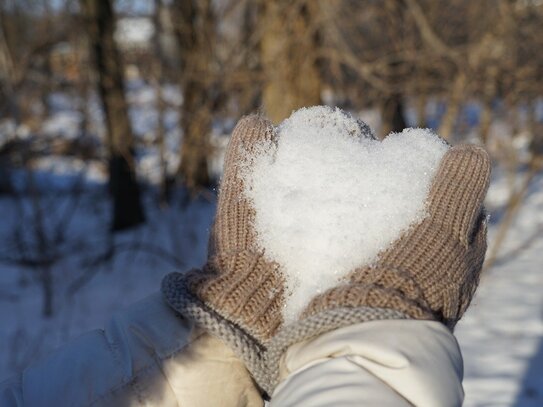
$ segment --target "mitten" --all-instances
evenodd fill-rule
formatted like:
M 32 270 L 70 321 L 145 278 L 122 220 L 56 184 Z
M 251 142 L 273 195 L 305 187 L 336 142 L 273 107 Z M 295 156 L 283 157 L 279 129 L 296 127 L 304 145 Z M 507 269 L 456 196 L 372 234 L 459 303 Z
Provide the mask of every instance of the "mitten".
M 210 238 L 208 261 L 201 270 L 193 270 L 188 273 L 173 273 L 165 277 L 162 284 L 162 291 L 168 304 L 184 316 L 191 319 L 222 339 L 243 359 L 257 382 L 265 382 L 266 369 L 263 356 L 266 343 L 276 331 L 282 321 L 281 312 L 284 294 L 283 282 L 277 264 L 264 257 L 263 251 L 256 246 L 253 225 L 255 211 L 244 195 L 243 179 L 251 169 L 258 150 L 274 143 L 275 131 L 272 123 L 255 114 L 241 119 L 234 130 L 226 152 L 223 177 L 221 181 L 216 215 Z
M 481 148 L 471 145 L 461 145 L 449 149 L 445 154 L 433 179 L 427 201 L 427 216 L 417 224 L 412 226 L 397 240 L 380 254 L 373 264 L 355 269 L 336 286 L 314 297 L 304 311 L 298 321 L 282 328 L 274 338 L 268 349 L 268 365 L 271 370 L 271 390 L 275 386 L 280 357 L 290 345 L 338 328 L 370 320 L 389 319 L 415 319 L 439 321 L 452 330 L 469 305 L 478 284 L 486 249 L 487 221 L 483 203 L 489 183 L 490 173 L 490 162 L 487 153 Z
M 452 148 L 446 153 L 433 180 L 427 202 L 428 214 L 422 222 L 413 226 L 390 247 L 379 255 L 378 259 L 374 264 L 354 270 L 343 283 L 314 298 L 304 312 L 304 318 L 329 309 L 340 308 L 366 307 L 392 309 L 401 312 L 413 319 L 433 319 L 441 322 L 452 329 L 468 307 L 477 286 L 486 250 L 486 216 L 482 205 L 489 183 L 490 165 L 487 153 L 481 148 L 471 145 L 461 145 Z

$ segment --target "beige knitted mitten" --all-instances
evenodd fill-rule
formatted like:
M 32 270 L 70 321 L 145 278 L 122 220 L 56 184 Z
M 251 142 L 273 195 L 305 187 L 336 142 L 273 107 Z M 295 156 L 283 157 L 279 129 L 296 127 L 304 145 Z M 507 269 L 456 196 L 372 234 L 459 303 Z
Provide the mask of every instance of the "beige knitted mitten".
M 283 285 L 277 265 L 264 259 L 263 252 L 256 247 L 253 227 L 255 212 L 245 197 L 243 190 L 243 183 L 240 171 L 250 171 L 251 159 L 262 146 L 262 142 L 273 142 L 275 131 L 273 125 L 268 121 L 255 115 L 242 118 L 234 130 L 225 158 L 224 175 L 221 184 L 215 222 L 210 239 L 210 258 L 203 271 L 190 276 L 189 286 L 195 294 L 222 316 L 234 322 L 256 338 L 263 342 L 270 338 L 281 322 L 281 308 L 283 300 Z
M 483 208 L 483 201 L 489 184 L 490 164 L 487 153 L 481 148 L 471 145 L 460 145 L 450 149 L 443 158 L 432 184 L 427 203 L 428 216 L 420 223 L 414 226 L 389 248 L 381 254 L 375 264 L 354 270 L 343 283 L 314 298 L 305 311 L 303 318 L 334 308 L 372 307 L 397 310 L 414 319 L 432 319 L 442 322 L 452 329 L 468 307 L 477 286 L 486 250 L 486 220 Z
M 389 248 L 380 254 L 375 264 L 354 270 L 340 284 L 315 297 L 304 311 L 299 321 L 281 329 L 268 347 L 267 359 L 270 371 L 270 392 L 277 383 L 279 361 L 285 350 L 291 345 L 331 330 L 366 321 L 384 319 L 423 319 L 440 321 L 452 329 L 468 307 L 477 286 L 486 250 L 486 215 L 482 204 L 489 184 L 490 162 L 487 153 L 481 148 L 471 145 L 460 145 L 450 149 L 443 158 L 431 186 L 427 204 L 428 215 L 423 221 L 413 226 Z
M 276 264 L 265 259 L 261 250 L 256 247 L 253 223 L 255 212 L 243 194 L 243 184 L 242 175 L 247 171 L 251 171 L 252 160 L 264 143 L 274 143 L 275 131 L 272 123 L 255 114 L 241 119 L 234 130 L 226 152 L 223 177 L 221 182 L 216 216 L 211 235 L 208 261 L 202 270 L 194 270 L 188 273 L 172 273 L 163 279 L 162 290 L 168 304 L 185 316 L 195 321 L 226 342 L 242 358 L 257 381 L 264 382 L 266 369 L 263 354 L 265 344 L 276 331 L 282 320 L 281 311 L 284 295 L 283 281 Z
M 193 320 L 226 342 L 245 362 L 249 370 L 262 389 L 271 394 L 276 384 L 279 359 L 286 348 L 294 343 L 340 327 L 370 320 L 400 318 L 429 319 L 440 321 L 452 329 L 467 308 L 477 286 L 486 248 L 486 220 L 482 202 L 489 184 L 490 166 L 488 155 L 479 147 L 463 145 L 451 148 L 444 156 L 432 184 L 427 203 L 428 217 L 411 228 L 389 248 L 381 254 L 375 264 L 355 270 L 338 285 L 313 299 L 298 322 L 281 328 L 285 289 L 277 264 L 268 261 L 256 246 L 253 224 L 255 212 L 244 196 L 242 175 L 251 170 L 252 158 L 264 142 L 274 142 L 275 130 L 270 122 L 258 116 L 250 116 L 241 120 L 234 130 L 227 152 L 216 217 L 210 241 L 210 256 L 204 268 L 187 274 L 172 273 L 164 279 L 162 288 L 166 301 L 181 314 Z

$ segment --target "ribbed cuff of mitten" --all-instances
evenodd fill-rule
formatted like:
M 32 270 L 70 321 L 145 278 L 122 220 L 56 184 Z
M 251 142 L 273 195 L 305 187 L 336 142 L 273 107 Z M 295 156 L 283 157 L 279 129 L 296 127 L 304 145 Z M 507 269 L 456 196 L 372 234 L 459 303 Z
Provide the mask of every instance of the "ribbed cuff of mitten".
M 295 323 L 282 328 L 268 341 L 261 342 L 255 339 L 252 334 L 231 320 L 218 313 L 214 306 L 210 306 L 193 293 L 190 285 L 196 285 L 201 287 L 196 277 L 203 279 L 207 274 L 197 269 L 187 274 L 179 273 L 171 273 L 164 278 L 162 284 L 162 292 L 167 303 L 184 317 L 191 320 L 222 340 L 230 347 L 239 358 L 243 360 L 255 381 L 266 395 L 271 395 L 278 383 L 280 359 L 287 349 L 293 344 L 310 339 L 330 331 L 362 322 L 387 319 L 404 319 L 410 317 L 399 311 L 390 309 L 363 307 L 325 309 L 306 317 Z
M 269 375 L 265 357 L 266 347 L 245 331 L 220 315 L 194 295 L 189 288 L 186 274 L 175 272 L 165 276 L 162 282 L 161 290 L 167 304 L 185 318 L 204 328 L 211 334 L 222 340 L 243 361 L 254 379 L 262 389 L 269 388 Z
M 314 298 L 304 311 L 302 317 L 307 318 L 324 311 L 339 308 L 353 308 L 364 307 L 393 310 L 415 319 L 434 320 L 438 319 L 425 301 L 422 292 L 413 279 L 403 273 L 385 268 L 375 267 L 357 271 L 358 274 L 364 274 L 363 278 L 358 277 L 366 282 L 350 282 L 337 286 Z
M 220 254 L 213 257 L 206 265 L 202 271 L 193 271 L 187 274 L 187 281 L 190 291 L 203 302 L 224 318 L 229 320 L 242 328 L 261 342 L 268 340 L 274 333 L 282 322 L 281 309 L 283 298 L 283 283 L 276 264 L 266 260 L 263 255 L 245 250 L 234 253 Z

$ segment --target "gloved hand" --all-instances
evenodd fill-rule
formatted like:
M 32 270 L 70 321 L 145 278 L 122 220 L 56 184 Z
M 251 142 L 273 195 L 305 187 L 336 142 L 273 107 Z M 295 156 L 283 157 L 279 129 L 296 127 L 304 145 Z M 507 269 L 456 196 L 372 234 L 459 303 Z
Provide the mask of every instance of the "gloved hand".
M 264 143 L 273 143 L 276 132 L 271 122 L 257 115 L 253 115 L 241 119 L 234 130 L 226 152 L 223 177 L 221 181 L 216 217 L 211 234 L 208 261 L 202 270 L 194 270 L 188 273 L 173 273 L 165 277 L 162 284 L 162 291 L 169 305 L 186 317 L 193 320 L 226 342 L 244 361 L 257 382 L 266 383 L 266 367 L 264 359 L 265 344 L 277 330 L 282 320 L 281 311 L 284 295 L 283 281 L 276 264 L 264 258 L 263 251 L 256 247 L 253 223 L 255 212 L 243 194 L 243 175 L 250 171 L 254 156 Z
M 412 227 L 388 249 L 381 253 L 374 265 L 356 269 L 338 285 L 313 299 L 298 322 L 282 328 L 281 310 L 284 302 L 285 290 L 278 265 L 266 259 L 256 245 L 252 223 L 256 213 L 244 196 L 242 176 L 251 170 L 252 159 L 262 143 L 274 143 L 275 131 L 270 122 L 257 116 L 250 116 L 241 120 L 234 130 L 227 152 L 216 217 L 210 242 L 210 256 L 204 268 L 185 275 L 174 272 L 163 280 L 163 292 L 168 303 L 184 316 L 192 319 L 223 340 L 244 360 L 249 370 L 262 389 L 271 394 L 276 383 L 279 358 L 288 346 L 331 330 L 369 320 L 413 318 L 439 320 L 452 329 L 467 307 L 477 286 L 486 248 L 486 221 L 482 203 L 489 183 L 490 163 L 485 151 L 475 146 L 460 146 L 452 148 L 446 153 L 434 178 L 428 200 L 428 216 L 420 223 Z
M 486 249 L 486 216 L 483 205 L 490 178 L 490 162 L 487 153 L 481 148 L 471 145 L 459 145 L 448 150 L 443 158 L 433 180 L 426 205 L 428 214 L 424 220 L 413 226 L 379 256 L 374 264 L 353 270 L 340 284 L 313 298 L 304 311 L 299 321 L 283 328 L 274 338 L 268 352 L 268 364 L 272 370 L 271 377 L 272 387 L 276 384 L 279 361 L 281 356 L 290 345 L 338 328 L 365 321 L 383 319 L 420 319 L 440 321 L 452 330 L 467 308 L 477 287 Z
M 445 155 L 433 180 L 427 201 L 428 215 L 423 221 L 415 225 L 389 248 L 380 254 L 375 264 L 354 270 L 347 278 L 345 282 L 314 298 L 303 314 L 305 318 L 330 309 L 345 307 L 365 307 L 395 309 L 414 319 L 430 319 L 439 321 L 452 329 L 468 307 L 477 286 L 486 250 L 486 216 L 482 205 L 489 183 L 490 167 L 488 155 L 483 149 L 472 145 L 460 145 L 450 149 Z

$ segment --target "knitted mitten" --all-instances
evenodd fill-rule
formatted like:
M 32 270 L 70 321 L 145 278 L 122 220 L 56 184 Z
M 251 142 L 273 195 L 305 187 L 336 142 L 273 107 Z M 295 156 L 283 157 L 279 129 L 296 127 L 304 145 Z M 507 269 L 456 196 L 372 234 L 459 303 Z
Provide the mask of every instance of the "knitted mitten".
M 357 269 L 348 276 L 345 282 L 314 298 L 302 316 L 307 317 L 325 310 L 342 307 L 356 307 L 365 306 L 398 310 L 413 319 L 432 319 L 442 322 L 452 329 L 468 307 L 477 286 L 486 250 L 486 219 L 482 204 L 489 184 L 490 168 L 489 158 L 485 151 L 472 145 L 461 145 L 450 149 L 443 158 L 432 184 L 427 201 L 428 216 L 421 222 L 414 226 L 389 248 L 380 254 L 375 264 Z
M 262 251 L 256 247 L 253 223 L 255 212 L 243 194 L 243 177 L 251 168 L 256 153 L 267 143 L 274 143 L 275 130 L 271 122 L 255 115 L 241 119 L 234 130 L 226 152 L 223 177 L 221 181 L 216 217 L 211 234 L 208 261 L 202 270 L 194 270 L 188 273 L 172 273 L 163 279 L 162 290 L 168 304 L 186 317 L 191 319 L 222 339 L 246 362 L 248 368 L 259 383 L 266 382 L 265 365 L 262 358 L 265 344 L 275 332 L 282 321 L 281 312 L 284 292 L 282 279 L 276 264 L 265 259 Z
M 272 370 L 272 383 L 276 378 L 280 355 L 292 344 L 340 327 L 370 320 L 408 318 L 440 321 L 452 330 L 468 306 L 478 284 L 486 249 L 486 216 L 482 205 L 489 184 L 490 168 L 489 157 L 483 149 L 470 145 L 452 147 L 444 156 L 432 183 L 427 201 L 427 215 L 425 219 L 412 227 L 390 247 L 379 255 L 375 264 L 359 268 L 350 273 L 342 283 L 313 298 L 298 322 L 284 328 L 277 334 L 269 348 L 269 364 Z

